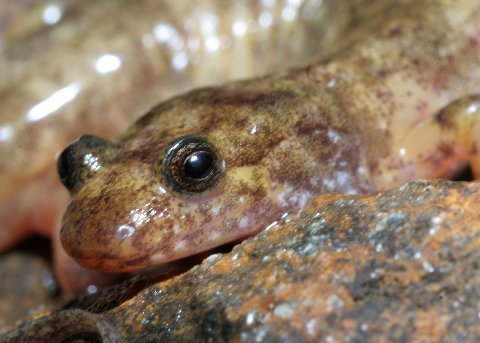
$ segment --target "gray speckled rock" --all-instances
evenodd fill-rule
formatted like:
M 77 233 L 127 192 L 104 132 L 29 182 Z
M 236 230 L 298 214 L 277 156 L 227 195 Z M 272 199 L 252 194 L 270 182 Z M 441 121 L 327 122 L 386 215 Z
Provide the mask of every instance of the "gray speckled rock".
M 480 336 L 480 182 L 418 181 L 388 192 L 366 196 L 326 195 L 318 197 L 303 212 L 235 247 L 230 253 L 213 255 L 186 273 L 165 281 L 148 285 L 148 278 L 138 278 L 108 292 L 78 301 L 70 306 L 84 309 L 70 309 L 24 325 L 3 339 L 14 341 L 35 337 L 37 341 L 49 341 L 68 328 L 63 337 L 86 334 L 105 341 L 147 342 L 151 341 L 198 342 L 292 342 L 437 341 L 478 342 Z M 48 329 L 53 323 L 57 332 L 55 336 Z M 117 306 L 124 299 L 137 292 L 135 296 Z M 42 325 L 44 335 L 40 337 L 37 332 Z

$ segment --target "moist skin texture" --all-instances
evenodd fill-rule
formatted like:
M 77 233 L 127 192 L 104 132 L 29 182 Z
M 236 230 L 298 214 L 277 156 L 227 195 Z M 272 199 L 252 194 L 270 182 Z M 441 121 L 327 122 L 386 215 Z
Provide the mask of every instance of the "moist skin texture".
M 480 98 L 472 94 L 480 92 L 480 4 L 475 0 L 441 1 L 405 1 L 391 5 L 386 0 L 382 14 L 357 23 L 339 43 L 340 48 L 326 59 L 281 75 L 228 84 L 221 87 L 200 89 L 169 100 L 152 109 L 114 142 L 119 151 L 109 163 L 102 164 L 73 194 L 73 199 L 64 216 L 60 237 L 65 250 L 83 266 L 97 270 L 115 272 L 134 270 L 182 258 L 252 235 L 265 228 L 286 213 L 298 210 L 315 194 L 331 192 L 363 193 L 395 186 L 416 178 L 451 177 L 469 162 L 476 177 L 479 172 L 476 137 L 479 137 L 478 116 L 480 109 Z M 186 135 L 201 137 L 214 147 L 223 170 L 219 181 L 200 193 L 183 192 L 166 179 L 162 163 L 173 142 Z

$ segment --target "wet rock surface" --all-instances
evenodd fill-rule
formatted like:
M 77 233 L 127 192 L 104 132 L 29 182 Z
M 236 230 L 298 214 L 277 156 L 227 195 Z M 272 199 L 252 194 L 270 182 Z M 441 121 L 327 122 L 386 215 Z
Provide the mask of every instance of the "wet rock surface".
M 155 341 L 210 342 L 287 342 L 442 341 L 475 342 L 480 339 L 480 182 L 418 181 L 387 192 L 366 196 L 324 195 L 317 198 L 304 210 L 237 246 L 230 253 L 212 255 L 186 273 L 156 284 L 147 277 L 137 278 L 107 291 L 75 301 L 67 308 L 48 317 L 25 323 L 18 329 L 3 337 L 3 341 L 47 341 L 70 338 L 89 340 L 144 342 Z

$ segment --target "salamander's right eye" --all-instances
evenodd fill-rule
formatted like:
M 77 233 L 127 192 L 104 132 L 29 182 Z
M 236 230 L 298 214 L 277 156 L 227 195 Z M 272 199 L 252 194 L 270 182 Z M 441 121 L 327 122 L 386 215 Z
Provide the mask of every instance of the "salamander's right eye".
M 92 177 L 95 173 L 99 171 L 103 165 L 108 163 L 113 160 L 117 153 L 117 146 L 113 143 L 96 136 L 90 135 L 84 135 L 62 151 L 57 160 L 57 172 L 62 182 L 71 193 L 76 193 L 81 189 L 86 180 Z

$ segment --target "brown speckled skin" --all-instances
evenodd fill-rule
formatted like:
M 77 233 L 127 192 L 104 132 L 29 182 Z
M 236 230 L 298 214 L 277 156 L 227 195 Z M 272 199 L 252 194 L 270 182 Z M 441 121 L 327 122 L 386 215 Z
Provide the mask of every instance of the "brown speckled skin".
M 442 126 L 433 116 L 454 100 L 480 91 L 480 21 L 480 4 L 474 0 L 446 1 L 407 1 L 386 6 L 381 16 L 361 23 L 338 44 L 345 47 L 325 60 L 285 74 L 195 91 L 168 101 L 156 107 L 119 138 L 120 152 L 112 163 L 103 167 L 74 197 L 64 216 L 61 238 L 65 250 L 85 267 L 107 271 L 126 271 L 181 258 L 258 232 L 285 213 L 299 210 L 313 195 L 325 192 L 361 193 L 393 186 L 415 178 L 450 176 L 460 168 L 466 159 L 475 157 L 470 148 L 471 137 L 464 140 L 445 158 L 434 158 L 443 142 L 450 147 L 454 142 L 444 142 L 438 132 L 444 129 L 449 138 L 461 139 L 465 132 Z M 198 195 L 183 195 L 173 191 L 155 171 L 155 164 L 168 144 L 178 137 L 189 134 L 199 135 L 213 143 L 227 166 L 225 176 L 211 191 Z M 428 138 L 428 144 L 421 143 Z

